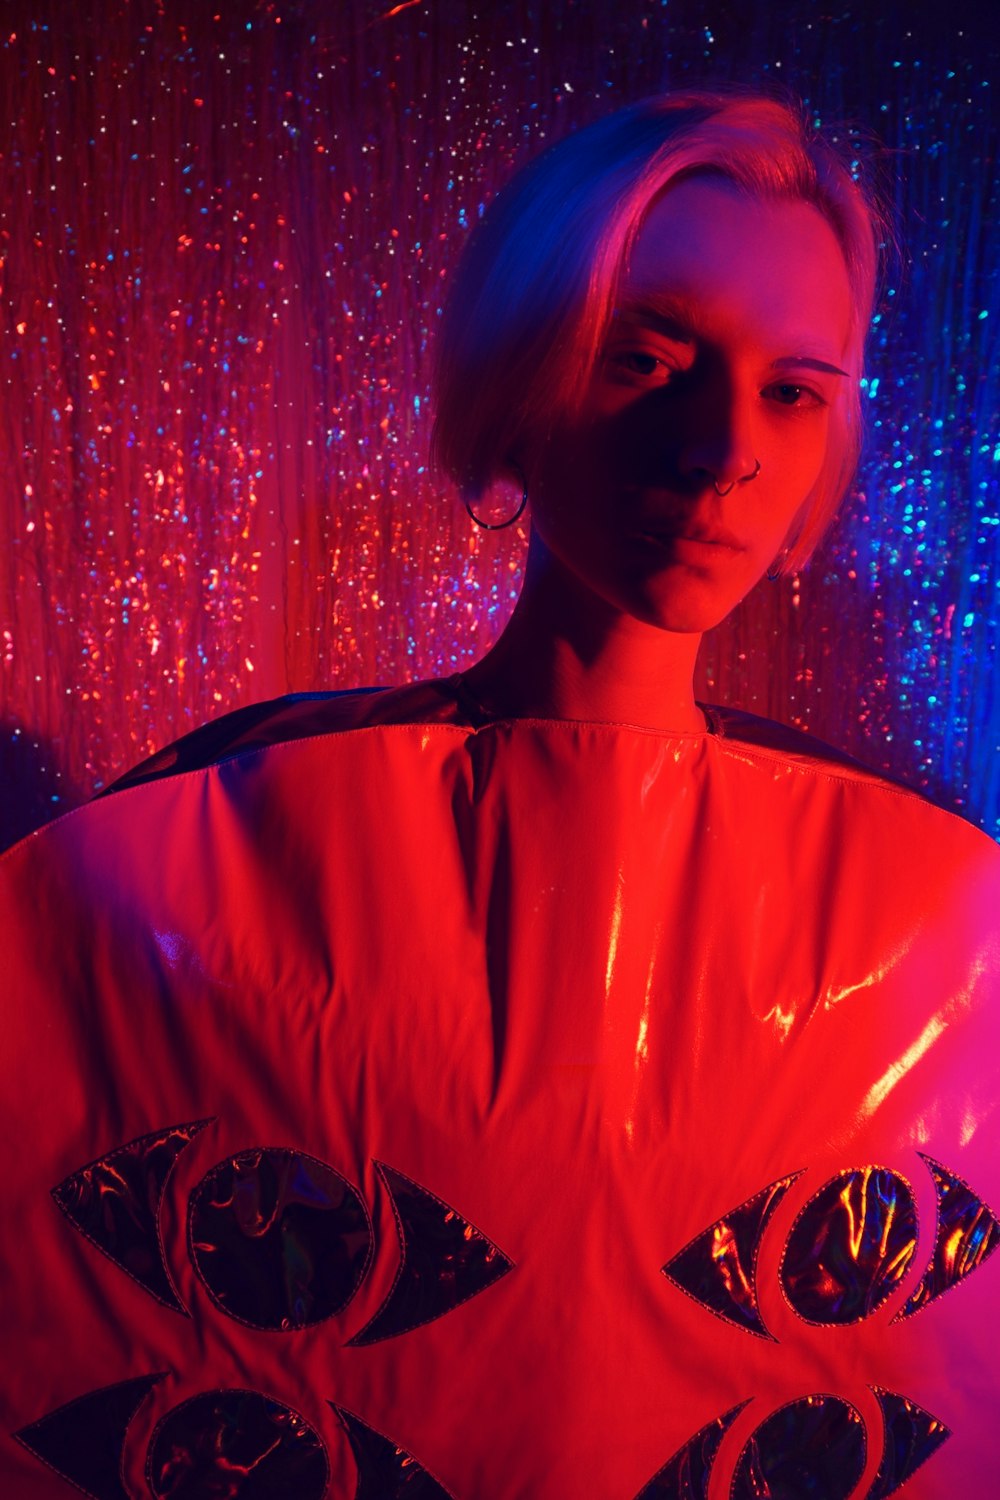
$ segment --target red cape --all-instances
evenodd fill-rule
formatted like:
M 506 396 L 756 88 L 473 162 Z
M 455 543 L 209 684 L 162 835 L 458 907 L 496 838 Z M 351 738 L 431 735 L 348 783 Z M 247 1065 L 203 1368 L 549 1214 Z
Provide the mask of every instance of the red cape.
M 760 720 L 715 713 L 712 734 L 670 736 L 625 726 L 547 721 L 470 723 L 443 686 L 290 701 L 200 732 L 105 797 L 24 841 L 3 859 L 5 1204 L 2 1236 L 4 1359 L 0 1489 L 16 1497 L 216 1495 L 453 1496 L 458 1500 L 707 1499 L 763 1493 L 877 1500 L 903 1486 L 908 1500 L 987 1495 L 995 1481 L 1000 1309 L 1000 1153 L 996 1145 L 999 851 L 983 834 L 911 794 Z

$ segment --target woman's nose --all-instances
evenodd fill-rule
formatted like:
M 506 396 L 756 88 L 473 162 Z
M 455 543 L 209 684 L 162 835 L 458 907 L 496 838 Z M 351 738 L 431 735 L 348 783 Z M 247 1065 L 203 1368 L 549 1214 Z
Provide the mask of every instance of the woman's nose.
M 687 437 L 681 446 L 677 461 L 686 479 L 712 486 L 720 495 L 728 494 L 736 485 L 750 482 L 760 473 L 761 464 L 754 444 L 748 400 L 730 389 L 722 390 L 715 382 L 715 389 L 701 392 L 701 401 L 687 414 L 690 424 Z

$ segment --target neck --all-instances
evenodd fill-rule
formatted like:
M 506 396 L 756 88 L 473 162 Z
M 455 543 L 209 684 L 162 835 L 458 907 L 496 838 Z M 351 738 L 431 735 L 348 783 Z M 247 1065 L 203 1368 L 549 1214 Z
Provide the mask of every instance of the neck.
M 473 695 L 491 712 L 504 715 L 632 724 L 662 731 L 687 732 L 704 730 L 706 722 L 694 699 L 693 673 L 701 635 L 666 631 L 631 618 L 591 592 L 548 554 L 536 547 L 529 554 L 524 586 L 510 621 L 493 648 L 463 676 Z

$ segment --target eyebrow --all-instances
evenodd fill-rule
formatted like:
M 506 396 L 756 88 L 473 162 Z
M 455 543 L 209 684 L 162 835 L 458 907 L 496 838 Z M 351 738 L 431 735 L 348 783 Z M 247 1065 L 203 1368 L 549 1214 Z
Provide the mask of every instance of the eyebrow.
M 615 308 L 613 316 L 632 318 L 643 321 L 674 339 L 684 342 L 694 342 L 696 322 L 692 304 L 686 299 L 671 296 L 663 298 L 649 297 L 638 300 L 624 302 Z M 850 373 L 830 362 L 810 355 L 790 355 L 772 361 L 772 369 L 804 368 L 848 378 Z
M 849 378 L 848 372 L 831 363 L 809 356 L 788 356 L 773 361 L 772 369 L 795 368 L 807 368 L 844 377 Z
M 694 340 L 694 321 L 692 305 L 684 299 L 673 297 L 627 301 L 614 308 L 615 318 L 626 317 L 641 320 L 657 328 L 673 338 L 689 342 Z

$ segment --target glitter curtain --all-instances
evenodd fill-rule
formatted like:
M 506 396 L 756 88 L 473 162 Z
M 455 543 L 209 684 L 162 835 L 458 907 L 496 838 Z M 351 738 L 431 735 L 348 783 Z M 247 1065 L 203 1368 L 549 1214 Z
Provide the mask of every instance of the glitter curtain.
M 761 586 L 734 619 L 707 640 L 700 669 L 703 694 L 796 724 L 958 807 L 1000 837 L 1000 699 L 994 690 L 1000 526 L 1000 277 L 997 273 L 996 92 L 1000 41 L 991 10 L 899 0 L 819 8 L 810 0 L 736 4 L 713 0 L 288 0 L 79 0 L 73 4 L 7 2 L 0 10 L 0 251 L 3 273 L 0 673 L 5 838 L 76 804 L 135 760 L 212 715 L 286 691 L 394 682 L 451 671 L 480 654 L 501 628 L 518 589 L 526 532 L 481 534 L 426 471 L 429 349 L 449 271 L 484 202 L 537 146 L 619 104 L 670 85 L 784 79 L 826 124 L 847 120 L 876 131 L 894 152 L 905 253 L 876 326 L 866 393 L 870 439 L 855 493 L 822 553 L 799 580 Z

